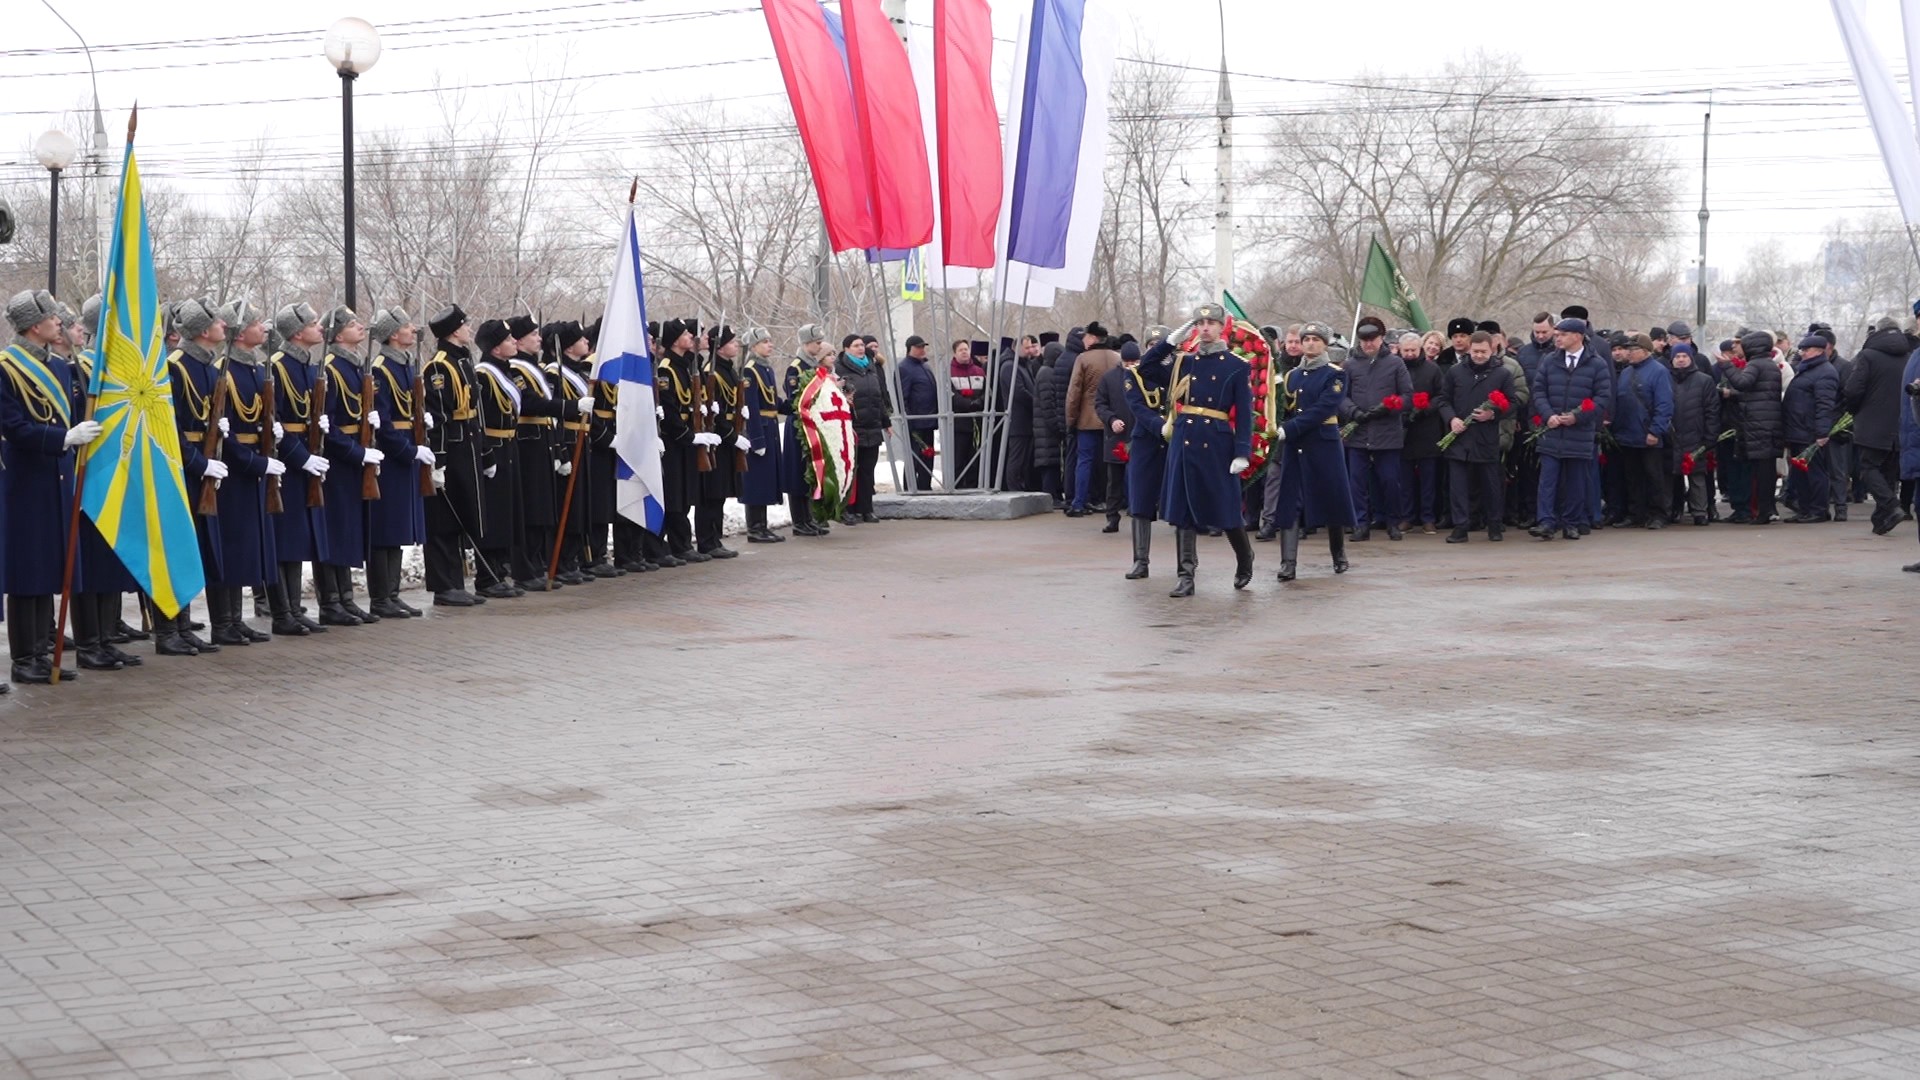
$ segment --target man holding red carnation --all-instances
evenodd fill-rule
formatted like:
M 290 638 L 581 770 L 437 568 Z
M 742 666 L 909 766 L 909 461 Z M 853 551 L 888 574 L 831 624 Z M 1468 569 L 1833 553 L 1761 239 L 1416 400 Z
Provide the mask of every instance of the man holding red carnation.
M 1472 488 L 1478 485 L 1489 541 L 1503 540 L 1504 489 L 1499 421 L 1513 412 L 1514 387 L 1510 370 L 1493 355 L 1492 335 L 1476 329 L 1470 337 L 1467 363 L 1455 365 L 1446 372 L 1439 408 L 1450 433 L 1443 441 L 1449 472 L 1449 489 L 1454 527 L 1446 542 L 1467 543 L 1472 521 Z
M 1345 442 L 1347 466 L 1356 521 L 1351 538 L 1359 543 L 1369 539 L 1372 521 L 1385 520 L 1390 541 L 1402 540 L 1402 451 L 1405 443 L 1407 407 L 1414 390 L 1406 364 L 1384 344 L 1384 325 L 1378 317 L 1368 316 L 1359 321 L 1357 346 L 1342 365 L 1346 375 L 1347 398 L 1340 406 L 1340 421 L 1353 427 Z M 1381 495 L 1377 504 L 1369 496 L 1374 489 Z
M 1531 410 L 1542 431 L 1536 445 L 1539 458 L 1537 521 L 1530 534 L 1541 540 L 1552 540 L 1556 533 L 1575 541 L 1592 525 L 1591 483 L 1598 436 L 1604 415 L 1596 401 L 1604 400 L 1611 375 L 1609 362 L 1588 347 L 1587 324 L 1579 318 L 1566 318 L 1554 325 L 1554 349 L 1538 360 Z

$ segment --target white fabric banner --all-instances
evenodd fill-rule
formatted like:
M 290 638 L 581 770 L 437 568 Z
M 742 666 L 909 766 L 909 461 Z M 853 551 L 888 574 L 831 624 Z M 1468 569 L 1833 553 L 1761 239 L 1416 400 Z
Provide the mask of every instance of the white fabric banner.
M 1905 222 L 1920 225 L 1920 142 L 1916 138 L 1916 131 L 1889 66 L 1873 43 L 1863 23 L 1857 0 L 1831 0 L 1842 39 Z M 1907 17 L 1908 37 L 1914 33 L 1913 0 L 1903 0 L 1903 12 Z

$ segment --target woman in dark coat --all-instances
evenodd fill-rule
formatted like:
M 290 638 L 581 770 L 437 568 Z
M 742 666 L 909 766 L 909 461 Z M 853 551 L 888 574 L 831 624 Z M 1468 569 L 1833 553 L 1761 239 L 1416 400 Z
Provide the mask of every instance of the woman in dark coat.
M 1059 341 L 1045 345 L 1041 362 L 1033 377 L 1032 426 L 1033 460 L 1038 469 L 1040 489 L 1052 497 L 1055 510 L 1065 510 L 1062 463 L 1064 418 L 1063 413 L 1064 377 L 1057 369 L 1065 348 Z
M 1007 411 L 1000 433 L 1005 442 L 1004 471 L 997 474 L 1001 490 L 1023 491 L 1032 489 L 1035 457 L 1035 395 L 1033 370 L 1010 350 L 1003 350 L 996 371 L 995 401 L 997 407 Z
M 1735 452 L 1747 461 L 1751 478 L 1748 492 L 1735 494 L 1737 509 L 1750 513 L 1752 524 L 1767 525 L 1775 519 L 1777 478 L 1774 465 L 1784 444 L 1784 419 L 1782 401 L 1783 372 L 1774 356 L 1773 335 L 1758 330 L 1743 337 L 1740 342 L 1746 356 L 1727 373 L 1724 397 L 1730 396 L 1738 407 L 1739 422 Z
M 843 340 L 842 349 L 834 364 L 834 374 L 840 381 L 852 405 L 855 440 L 855 488 L 841 521 L 847 525 L 878 522 L 872 508 L 879 451 L 890 431 L 891 404 L 884 374 L 867 355 L 865 343 L 861 336 L 849 334 Z
M 1472 484 L 1478 483 L 1482 489 L 1482 505 L 1490 541 L 1503 540 L 1503 510 L 1504 490 L 1499 422 L 1517 409 L 1512 372 L 1492 351 L 1491 335 L 1483 331 L 1473 332 L 1465 360 L 1447 369 L 1440 406 L 1442 417 L 1453 434 L 1453 441 L 1443 452 L 1449 467 L 1449 488 L 1454 526 L 1447 543 L 1463 543 L 1469 541 Z

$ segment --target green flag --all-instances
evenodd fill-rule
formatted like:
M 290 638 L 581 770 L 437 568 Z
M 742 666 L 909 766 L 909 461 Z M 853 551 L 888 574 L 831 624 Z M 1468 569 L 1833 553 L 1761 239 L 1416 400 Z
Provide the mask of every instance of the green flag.
M 1413 328 L 1423 333 L 1432 328 L 1427 315 L 1391 256 L 1376 238 L 1372 239 L 1360 296 L 1361 303 L 1388 310 L 1408 321 Z
M 1250 322 L 1249 317 L 1230 292 L 1223 290 L 1222 295 L 1222 302 L 1228 313 L 1236 320 L 1240 322 Z

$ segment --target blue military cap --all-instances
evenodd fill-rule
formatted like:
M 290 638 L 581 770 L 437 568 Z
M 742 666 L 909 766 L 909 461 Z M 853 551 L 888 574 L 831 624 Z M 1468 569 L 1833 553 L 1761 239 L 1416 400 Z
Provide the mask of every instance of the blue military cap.
M 1561 319 L 1554 328 L 1558 332 L 1586 333 L 1588 329 L 1587 323 L 1583 319 L 1569 317 Z

